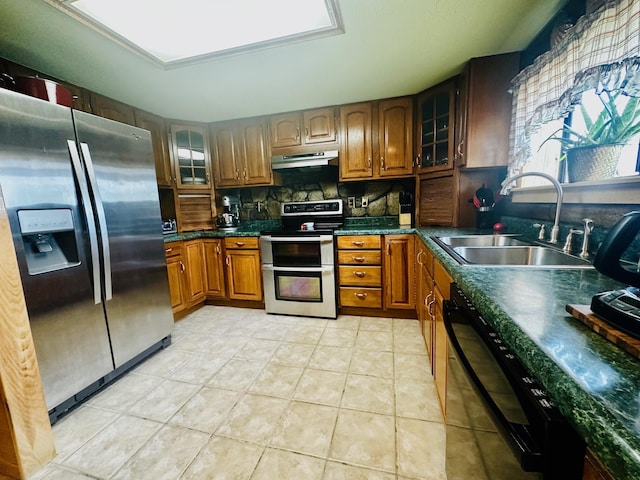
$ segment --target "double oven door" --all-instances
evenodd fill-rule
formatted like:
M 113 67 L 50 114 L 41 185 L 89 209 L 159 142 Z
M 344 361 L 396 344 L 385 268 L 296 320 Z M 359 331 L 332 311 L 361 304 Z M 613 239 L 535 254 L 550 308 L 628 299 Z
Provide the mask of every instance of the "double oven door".
M 265 308 L 267 313 L 296 315 L 329 318 L 336 318 L 337 314 L 335 283 L 334 250 L 333 236 L 329 234 L 302 235 L 293 233 L 287 236 L 277 235 L 263 235 L 260 239 L 265 300 Z

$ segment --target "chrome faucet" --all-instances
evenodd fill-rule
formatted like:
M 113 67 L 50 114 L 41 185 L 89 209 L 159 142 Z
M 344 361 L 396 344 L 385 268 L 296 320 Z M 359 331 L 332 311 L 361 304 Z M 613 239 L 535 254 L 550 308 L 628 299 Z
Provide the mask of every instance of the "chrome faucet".
M 584 228 L 583 229 L 584 234 L 581 252 L 579 257 L 586 259 L 589 257 L 589 239 L 594 227 L 594 223 L 592 219 L 584 218 L 583 223 Z
M 557 194 L 556 211 L 554 224 L 551 233 L 550 243 L 555 244 L 558 242 L 559 230 L 559 222 L 563 199 L 563 190 L 559 182 L 551 175 L 541 172 L 523 172 L 509 177 L 503 181 L 500 194 L 504 195 L 507 193 L 509 185 L 514 181 L 525 176 L 536 176 L 544 178 L 551 182 L 555 187 Z

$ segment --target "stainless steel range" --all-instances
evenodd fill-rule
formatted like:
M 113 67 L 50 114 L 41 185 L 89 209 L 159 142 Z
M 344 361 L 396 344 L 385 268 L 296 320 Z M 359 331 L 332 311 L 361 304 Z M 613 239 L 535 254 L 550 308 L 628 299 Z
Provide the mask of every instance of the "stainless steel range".
M 337 315 L 333 230 L 342 226 L 344 222 L 342 199 L 303 202 L 286 202 L 281 205 L 282 230 L 261 232 L 260 243 L 265 301 L 266 313 L 296 315 L 336 319 Z

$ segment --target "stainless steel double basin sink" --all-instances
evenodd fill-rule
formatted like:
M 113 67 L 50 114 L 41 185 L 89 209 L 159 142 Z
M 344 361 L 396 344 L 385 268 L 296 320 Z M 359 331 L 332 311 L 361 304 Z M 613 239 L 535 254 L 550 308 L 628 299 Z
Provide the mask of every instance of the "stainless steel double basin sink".
M 451 236 L 431 237 L 437 243 L 459 263 L 468 266 L 485 266 L 555 268 L 579 268 L 584 269 L 593 268 L 592 264 L 581 258 L 567 254 L 558 249 L 546 246 L 532 245 L 519 239 L 514 235 L 462 235 L 458 236 Z

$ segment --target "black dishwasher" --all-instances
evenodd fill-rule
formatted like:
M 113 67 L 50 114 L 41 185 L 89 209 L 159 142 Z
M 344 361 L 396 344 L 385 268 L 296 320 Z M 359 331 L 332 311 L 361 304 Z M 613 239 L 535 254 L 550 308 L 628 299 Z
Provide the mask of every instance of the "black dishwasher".
M 451 285 L 451 300 L 444 302 L 444 320 L 449 342 L 446 402 L 446 465 L 448 480 L 515 480 L 520 479 L 569 480 L 582 478 L 582 468 L 585 449 L 584 442 L 561 414 L 546 392 L 480 314 L 455 283 Z

